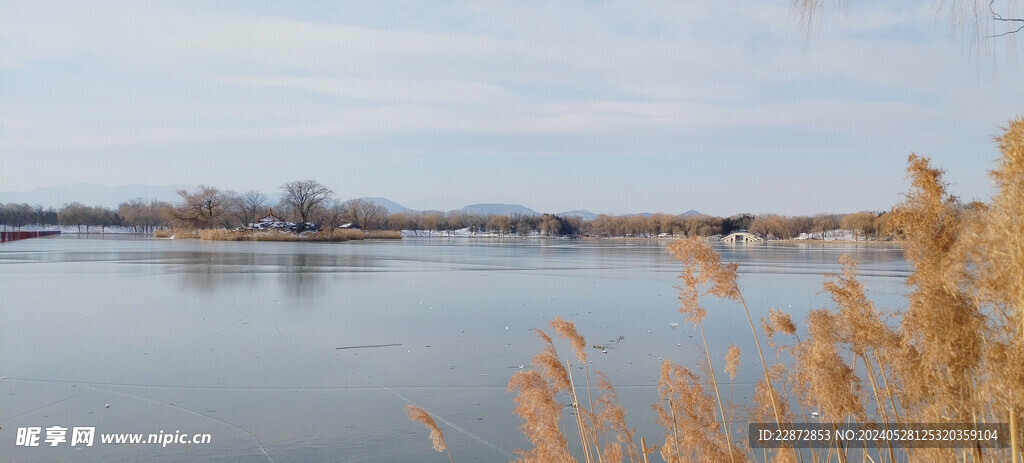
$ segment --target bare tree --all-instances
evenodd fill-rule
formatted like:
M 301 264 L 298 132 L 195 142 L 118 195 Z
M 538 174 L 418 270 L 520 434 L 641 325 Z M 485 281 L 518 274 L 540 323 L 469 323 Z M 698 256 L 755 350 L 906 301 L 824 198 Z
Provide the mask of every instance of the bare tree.
M 792 219 L 782 216 L 774 214 L 768 214 L 756 218 L 752 221 L 748 231 L 758 235 L 766 239 L 774 238 L 775 239 L 789 239 L 793 237 L 795 233 L 795 224 Z
M 539 229 L 540 233 L 550 236 L 557 236 L 561 234 L 562 230 L 562 225 L 556 216 L 549 214 L 544 214 L 541 218 L 539 224 Z
M 185 227 L 197 229 L 203 229 L 224 226 L 224 215 L 228 206 L 227 196 L 217 188 L 201 184 L 195 192 L 190 192 L 186 190 L 179 190 L 178 194 L 183 199 L 181 203 L 170 209 L 170 216 L 176 227 Z
M 487 218 L 485 226 L 488 231 L 496 231 L 500 235 L 505 235 L 511 233 L 511 220 L 509 216 L 504 214 L 502 215 L 493 215 Z
M 76 226 L 81 233 L 81 226 L 87 222 L 87 207 L 77 202 L 74 202 L 69 204 L 65 204 L 60 210 L 58 214 L 58 218 L 60 225 L 67 226 Z
M 281 188 L 284 194 L 281 200 L 281 203 L 298 215 L 299 221 L 304 222 L 308 222 L 313 217 L 313 213 L 332 197 L 333 193 L 329 188 L 313 180 L 304 180 L 302 181 L 294 181 L 284 184 Z
M 9 225 L 18 229 L 32 222 L 33 213 L 31 205 L 23 203 L 19 204 L 15 203 L 6 203 L 0 209 L 0 215 L 5 226 Z
M 417 228 L 425 230 L 440 230 L 444 220 L 443 212 L 431 212 L 426 212 L 419 215 L 417 223 Z
M 242 225 L 246 225 L 255 222 L 258 217 L 264 214 L 264 209 L 268 204 L 268 196 L 257 190 L 249 190 L 240 194 L 234 194 L 232 199 L 234 203 L 233 208 L 234 214 L 238 220 Z
M 821 239 L 825 240 L 828 231 L 838 228 L 838 221 L 835 216 L 827 214 L 819 214 L 814 217 L 812 227 L 814 232 L 821 232 Z
M 344 203 L 344 216 L 346 220 L 350 221 L 362 229 L 381 229 L 388 216 L 388 212 L 386 208 L 371 201 L 360 199 L 353 199 Z
M 86 234 L 90 231 L 90 226 L 101 226 L 101 232 L 105 232 L 105 227 L 120 224 L 121 220 L 113 210 L 100 206 L 85 206 L 77 202 L 75 203 L 65 204 L 58 213 L 58 220 L 61 225 L 68 226 L 76 225 L 80 233 L 82 224 L 86 226 Z
M 852 231 L 854 234 L 855 241 L 859 241 L 859 236 L 866 236 L 874 231 L 874 225 L 875 215 L 869 212 L 850 213 L 842 217 L 840 222 L 842 229 Z
M 318 212 L 316 220 L 323 227 L 328 230 L 333 230 L 339 227 L 348 221 L 346 217 L 346 203 L 332 198 L 327 206 L 321 208 Z
M 389 215 L 388 220 L 389 229 L 397 231 L 408 230 L 416 230 L 416 221 L 417 219 L 416 214 L 409 212 L 398 212 Z
M 133 228 L 136 233 L 146 231 L 146 215 L 149 204 L 142 198 L 134 198 L 128 201 L 120 203 L 118 207 L 117 213 L 120 217 L 123 225 L 128 226 Z

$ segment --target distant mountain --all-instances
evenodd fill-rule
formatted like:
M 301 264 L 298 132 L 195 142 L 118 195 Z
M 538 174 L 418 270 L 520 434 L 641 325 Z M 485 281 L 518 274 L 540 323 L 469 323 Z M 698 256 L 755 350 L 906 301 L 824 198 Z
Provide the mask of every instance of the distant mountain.
M 585 221 L 590 221 L 596 219 L 598 215 L 588 210 L 573 210 L 559 213 L 554 215 L 562 217 L 577 217 Z
M 23 203 L 58 208 L 73 201 L 89 206 L 100 206 L 115 208 L 121 203 L 136 198 L 164 201 L 174 203 L 180 200 L 177 191 L 182 189 L 193 191 L 196 187 L 189 185 L 171 185 L 159 186 L 138 184 L 114 187 L 83 183 L 45 187 L 23 192 L 13 191 L 0 192 L 0 203 Z M 518 204 L 494 203 L 481 203 L 470 205 L 451 211 L 482 215 L 514 215 L 539 216 L 539 212 Z M 430 213 L 439 211 L 419 211 L 410 209 L 402 205 L 383 197 L 361 197 L 362 200 L 372 202 L 385 208 L 390 213 L 407 212 Z M 588 210 L 572 210 L 554 214 L 563 217 L 578 217 L 583 220 L 588 221 L 596 219 L 599 215 Z M 266 193 L 271 204 L 278 204 L 280 195 L 276 192 Z M 700 214 L 697 210 L 690 210 L 680 215 L 687 216 Z M 650 216 L 650 213 L 628 214 Z
M 471 214 L 486 215 L 510 215 L 517 214 L 534 216 L 540 213 L 521 205 L 509 204 L 483 203 L 481 204 L 474 204 L 465 206 L 452 212 L 462 212 Z
M 387 209 L 389 214 L 392 214 L 402 212 L 407 212 L 411 211 L 411 210 L 399 204 L 385 198 L 379 197 L 362 197 L 361 200 L 371 202 L 375 204 L 383 207 Z
M 681 214 L 678 214 L 679 216 L 686 217 L 694 215 L 700 215 L 701 213 L 695 210 L 691 209 Z M 637 216 L 650 217 L 654 215 L 654 213 L 646 212 L 641 213 L 627 214 L 627 216 Z M 664 214 L 662 211 L 658 213 Z
M 568 217 L 572 216 L 579 217 L 584 220 L 588 221 L 596 219 L 599 215 L 587 210 L 574 210 L 557 214 L 555 215 Z M 650 217 L 655 214 L 648 212 L 624 214 L 623 217 L 635 216 Z M 700 214 L 698 211 L 692 210 L 686 212 L 678 215 L 683 216 L 683 217 Z
M 114 187 L 83 183 L 39 188 L 30 191 L 22 192 L 10 191 L 0 192 L 0 202 L 27 203 L 31 205 L 39 205 L 57 208 L 67 203 L 76 202 L 89 206 L 102 206 L 114 208 L 119 204 L 134 198 L 142 198 L 146 200 L 155 200 L 173 202 L 179 199 L 176 192 L 181 189 L 194 189 L 188 185 L 171 185 L 163 186 L 143 185 L 139 184 Z

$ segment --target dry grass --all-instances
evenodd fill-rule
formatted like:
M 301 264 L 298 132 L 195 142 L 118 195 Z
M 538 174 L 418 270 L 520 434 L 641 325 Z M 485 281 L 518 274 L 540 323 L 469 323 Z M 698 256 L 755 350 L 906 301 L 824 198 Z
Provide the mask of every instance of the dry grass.
M 364 240 L 367 236 L 362 230 L 348 229 L 336 229 L 328 232 L 320 232 L 315 235 L 326 235 L 330 237 L 330 241 Z
M 369 230 L 364 232 L 367 239 L 402 239 L 401 232 L 397 231 L 389 230 Z
M 292 233 L 277 231 L 239 231 L 220 229 L 209 229 L 200 231 L 200 236 L 202 240 L 225 241 L 298 241 L 302 239 L 299 235 Z
M 723 264 L 719 255 L 698 238 L 676 241 L 667 248 L 683 265 L 679 287 L 680 313 L 702 331 L 707 312 L 700 304 L 701 297 L 712 295 L 737 302 L 744 307 L 765 376 L 757 385 L 745 422 L 810 421 L 804 409 L 816 410 L 824 422 L 871 421 L 891 425 L 906 423 L 1009 423 L 1009 448 L 990 449 L 977 446 L 963 449 L 868 447 L 853 450 L 841 444 L 811 452 L 810 461 L 817 463 L 856 459 L 879 462 L 983 461 L 1020 463 L 1024 434 L 1024 283 L 1024 119 L 1013 122 L 999 141 L 1003 157 L 992 176 L 1001 190 L 990 205 L 974 204 L 969 209 L 947 193 L 941 170 L 932 167 L 927 159 L 912 154 L 907 172 L 912 185 L 905 200 L 891 211 L 890 230 L 903 240 L 905 256 L 914 269 L 908 279 L 908 308 L 897 313 L 881 313 L 866 296 L 854 260 L 841 256 L 842 273 L 828 277 L 823 286 L 836 306 L 808 312 L 805 339 L 798 338 L 801 328 L 787 313 L 773 309 L 760 321 L 769 345 L 778 362 L 768 366 L 749 311 L 736 281 L 736 264 Z M 571 368 L 558 357 L 552 338 L 537 330 L 546 347 L 533 359 L 535 370 L 514 374 L 507 389 L 516 392 L 514 412 L 523 419 L 522 429 L 535 448 L 518 452 L 523 461 L 552 462 L 575 461 L 568 451 L 566 428 L 558 426 L 564 410 L 556 396 L 569 393 L 585 462 L 647 459 L 649 450 L 642 438 L 643 453 L 638 453 L 609 380 L 598 373 L 598 400 L 583 408 L 578 400 Z M 755 455 L 750 449 L 736 446 L 705 340 L 705 377 L 686 368 L 664 361 L 659 386 L 658 421 L 667 431 L 659 452 L 666 462 L 808 461 L 787 447 Z M 578 360 L 586 365 L 585 341 L 573 324 L 557 317 L 550 327 L 569 342 Z M 733 379 L 739 367 L 739 349 L 731 345 L 725 359 L 725 372 Z M 775 342 L 776 337 L 791 336 L 795 342 L 790 349 Z M 587 372 L 587 395 L 592 394 Z
M 153 234 L 154 238 L 170 238 L 173 234 L 171 230 L 163 229 L 156 229 L 158 230 L 154 230 Z
M 194 234 L 204 240 L 229 241 L 300 241 L 323 242 L 340 242 L 353 240 L 374 239 L 401 239 L 401 234 L 397 232 L 385 231 L 377 231 L 365 232 L 353 229 L 337 229 L 330 231 L 324 231 L 300 234 L 275 230 L 264 231 L 260 230 L 248 230 L 240 231 L 221 229 L 208 229 Z
M 175 229 L 172 236 L 175 239 L 200 239 L 200 233 L 198 230 L 190 229 L 182 229 Z

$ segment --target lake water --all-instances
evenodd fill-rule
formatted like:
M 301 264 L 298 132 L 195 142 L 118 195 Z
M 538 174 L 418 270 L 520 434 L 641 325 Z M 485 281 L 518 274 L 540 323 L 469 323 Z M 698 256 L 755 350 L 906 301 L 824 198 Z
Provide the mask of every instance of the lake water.
M 425 427 L 407 420 L 403 406 L 413 402 L 435 415 L 456 461 L 510 461 L 516 448 L 527 448 L 505 384 L 542 346 L 530 328 L 544 328 L 555 315 L 574 321 L 589 344 L 607 344 L 607 354 L 592 348 L 590 369 L 606 372 L 616 387 L 630 424 L 652 444 L 663 439 L 664 429 L 656 425 L 650 405 L 658 401 L 656 385 L 662 358 L 695 368 L 703 353 L 696 330 L 678 315 L 675 285 L 679 267 L 664 250 L 667 241 L 609 241 L 428 239 L 334 243 L 256 243 L 159 240 L 135 237 L 64 236 L 4 243 L 0 253 L 0 461 L 221 461 L 225 462 L 384 461 L 449 461 L 432 450 Z M 838 272 L 837 257 L 846 252 L 857 258 L 870 297 L 879 309 L 898 310 L 904 308 L 908 267 L 899 248 L 820 245 L 794 246 L 737 245 L 716 247 L 726 260 L 740 263 L 740 286 L 755 317 L 766 316 L 769 308 L 786 309 L 799 323 L 808 311 L 833 305 L 822 288 L 823 274 Z M 732 302 L 704 299 L 710 313 L 704 325 L 718 369 L 726 346 L 737 343 L 744 353 L 732 395 L 739 404 L 749 400 L 752 384 L 762 376 L 743 309 Z M 210 434 L 209 445 L 101 444 L 100 433 Z M 73 427 L 95 427 L 94 446 L 70 445 Z M 17 446 L 17 430 L 40 426 L 39 447 Z M 51 447 L 45 440 L 48 427 L 67 427 L 67 441 Z M 557 343 L 563 359 L 573 355 L 565 343 Z

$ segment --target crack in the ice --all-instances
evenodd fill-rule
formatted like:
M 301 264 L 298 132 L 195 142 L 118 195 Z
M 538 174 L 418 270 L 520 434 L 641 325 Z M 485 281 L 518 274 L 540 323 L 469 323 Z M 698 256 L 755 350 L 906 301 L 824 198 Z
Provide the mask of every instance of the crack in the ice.
M 261 440 L 253 433 L 239 426 L 224 420 L 204 414 L 198 411 L 179 405 L 165 402 L 150 398 L 117 391 L 96 388 L 91 386 L 89 389 L 119 395 L 149 402 L 175 408 L 225 425 L 243 432 L 253 438 L 256 442 L 261 452 L 273 463 L 277 463 L 265 448 Z
M 0 418 L 0 421 L 7 421 L 41 410 L 65 401 L 69 400 L 82 394 L 81 392 L 69 396 L 61 399 L 15 415 L 7 417 Z

